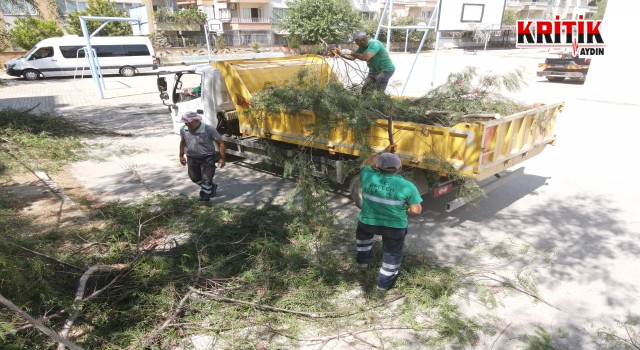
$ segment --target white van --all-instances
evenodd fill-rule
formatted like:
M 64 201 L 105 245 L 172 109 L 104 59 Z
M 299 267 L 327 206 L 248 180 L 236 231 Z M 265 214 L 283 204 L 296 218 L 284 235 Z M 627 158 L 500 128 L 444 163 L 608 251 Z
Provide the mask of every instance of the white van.
M 37 44 L 22 57 L 6 62 L 5 66 L 7 74 L 18 77 L 22 76 L 27 80 L 35 80 L 41 77 L 50 77 L 90 75 L 90 69 L 84 50 L 86 42 L 84 37 L 67 35 L 67 36 L 44 39 Z M 147 37 L 141 36 L 129 36 L 125 37 L 91 37 L 91 44 L 97 55 L 102 74 L 119 74 L 123 76 L 133 76 L 140 72 L 149 72 L 158 68 L 158 63 L 151 43 Z

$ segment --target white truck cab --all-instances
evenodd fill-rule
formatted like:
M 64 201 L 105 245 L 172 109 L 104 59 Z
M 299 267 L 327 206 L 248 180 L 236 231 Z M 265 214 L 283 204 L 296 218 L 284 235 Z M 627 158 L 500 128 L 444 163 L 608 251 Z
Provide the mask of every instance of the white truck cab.
M 157 80 L 160 96 L 164 104 L 169 107 L 173 124 L 173 132 L 179 135 L 180 129 L 185 125 L 181 121 L 181 117 L 185 112 L 192 111 L 197 112 L 203 116 L 203 122 L 217 128 L 221 133 L 225 132 L 226 122 L 232 118 L 237 118 L 234 105 L 225 83 L 219 70 L 207 64 L 189 66 L 185 69 L 159 72 Z M 195 87 L 197 91 L 205 91 L 204 94 L 191 92 Z

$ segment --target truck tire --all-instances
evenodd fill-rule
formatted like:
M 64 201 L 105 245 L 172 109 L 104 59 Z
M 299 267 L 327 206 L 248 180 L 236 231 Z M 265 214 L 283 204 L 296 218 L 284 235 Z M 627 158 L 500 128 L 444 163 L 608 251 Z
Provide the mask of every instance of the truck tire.
M 125 66 L 120 69 L 120 75 L 127 77 L 131 77 L 135 75 L 136 73 L 136 72 L 135 68 L 129 66 Z
M 546 77 L 547 80 L 553 82 L 560 82 L 565 80 L 565 78 L 563 77 Z
M 34 80 L 38 80 L 40 77 L 40 72 L 39 72 L 36 70 L 30 69 L 26 69 L 28 70 L 23 71 L 23 76 L 25 80 L 34 81 Z
M 362 208 L 362 192 L 360 178 L 359 174 L 355 174 L 357 175 L 353 176 L 350 182 L 349 187 L 350 197 L 354 203 L 358 208 Z

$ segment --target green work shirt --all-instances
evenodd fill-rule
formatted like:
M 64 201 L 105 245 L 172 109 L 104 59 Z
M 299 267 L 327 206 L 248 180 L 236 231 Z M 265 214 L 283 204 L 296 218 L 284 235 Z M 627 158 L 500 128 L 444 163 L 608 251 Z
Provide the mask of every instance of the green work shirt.
M 375 55 L 367 62 L 370 72 L 377 73 L 391 71 L 395 71 L 396 68 L 391 60 L 387 51 L 383 44 L 379 40 L 371 39 L 366 47 L 360 47 L 354 52 L 359 53 L 369 52 Z
M 407 212 L 407 205 L 421 203 L 422 199 L 419 192 L 413 183 L 396 174 L 386 174 L 376 171 L 368 166 L 364 166 L 360 173 L 360 177 L 362 189 L 362 209 L 359 216 L 359 221 L 365 224 L 376 226 L 383 226 L 395 228 L 406 228 L 408 225 Z

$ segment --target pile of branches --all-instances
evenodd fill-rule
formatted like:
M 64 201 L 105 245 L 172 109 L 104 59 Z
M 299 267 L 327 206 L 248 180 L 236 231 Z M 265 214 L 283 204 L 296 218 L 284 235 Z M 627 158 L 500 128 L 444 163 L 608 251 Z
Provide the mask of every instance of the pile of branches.
M 478 69 L 474 67 L 467 67 L 461 72 L 451 74 L 444 84 L 417 98 L 395 98 L 380 92 L 364 95 L 360 93 L 358 86 L 343 86 L 340 82 L 331 80 L 326 82 L 312 76 L 308 70 L 300 71 L 296 79 L 280 86 L 269 86 L 254 96 L 250 114 L 255 115 L 284 111 L 290 114 L 295 114 L 306 110 L 315 112 L 318 122 L 312 128 L 322 136 L 339 122 L 352 129 L 358 134 L 363 133 L 368 134 L 368 130 L 374 120 L 381 118 L 440 126 L 450 127 L 470 117 L 500 114 L 507 115 L 529 108 L 500 95 L 501 90 L 518 91 L 524 83 L 522 69 L 502 75 L 492 74 L 479 74 Z

